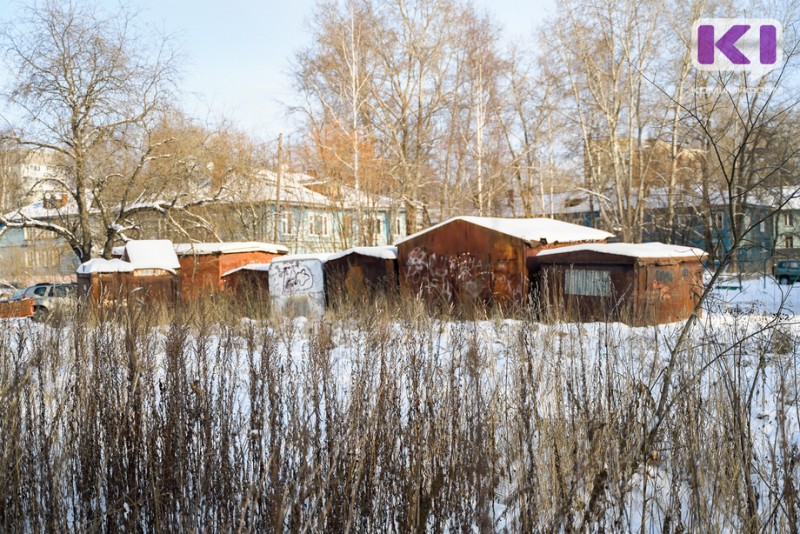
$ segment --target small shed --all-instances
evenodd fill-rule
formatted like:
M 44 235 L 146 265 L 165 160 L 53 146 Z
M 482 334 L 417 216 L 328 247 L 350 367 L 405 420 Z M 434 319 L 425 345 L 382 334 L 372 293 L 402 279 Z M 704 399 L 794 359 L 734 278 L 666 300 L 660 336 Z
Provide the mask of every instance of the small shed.
M 658 243 L 633 244 L 614 243 L 610 244 L 585 244 L 544 251 L 535 257 L 544 309 L 557 310 L 557 314 L 568 320 L 589 321 L 619 320 L 637 326 L 674 322 L 688 318 L 694 311 L 702 290 L 702 262 L 706 256 L 705 251 L 696 248 Z
M 258 263 L 241 266 L 223 273 L 222 277 L 225 291 L 231 291 L 238 295 L 243 296 L 257 294 L 267 294 L 269 291 L 269 270 L 272 263 Z
M 397 248 L 400 289 L 404 294 L 421 294 L 426 300 L 451 302 L 480 301 L 508 306 L 525 304 L 530 289 L 529 268 L 533 257 L 543 250 L 576 243 L 603 242 L 614 236 L 604 231 L 545 218 L 522 219 L 479 217 L 456 217 L 412 235 L 396 243 Z
M 354 247 L 344 251 L 330 255 L 325 263 L 325 275 L 326 293 L 329 300 L 337 298 L 347 298 L 353 301 L 371 296 L 376 292 L 395 292 L 398 286 L 397 267 L 397 247 Z
M 77 270 L 78 297 L 99 307 L 106 307 L 134 301 L 145 304 L 158 304 L 175 305 L 179 294 L 179 279 L 175 270 L 165 265 L 134 263 L 117 259 L 109 260 L 98 258 L 81 264 Z
M 281 245 L 258 242 L 228 242 L 226 243 L 197 243 L 175 244 L 174 248 L 180 262 L 182 283 L 182 300 L 188 301 L 198 297 L 223 291 L 226 287 L 224 275 L 240 267 L 250 264 L 263 264 L 271 262 L 274 258 L 287 254 L 289 249 Z
M 289 255 L 274 259 L 269 269 L 269 289 L 273 313 L 294 316 L 318 316 L 324 314 L 326 302 L 325 293 L 324 265 L 330 254 L 308 254 L 306 255 Z

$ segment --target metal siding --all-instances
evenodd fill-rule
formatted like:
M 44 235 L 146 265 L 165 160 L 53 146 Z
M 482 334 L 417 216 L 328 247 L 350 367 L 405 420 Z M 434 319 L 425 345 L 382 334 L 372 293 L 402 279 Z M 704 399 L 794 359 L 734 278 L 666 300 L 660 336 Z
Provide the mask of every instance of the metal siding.
M 522 240 L 461 220 L 456 220 L 398 245 L 398 262 L 401 291 L 407 294 L 420 294 L 426 301 L 447 303 L 477 301 L 505 305 L 524 304 L 528 285 L 524 264 L 527 246 Z

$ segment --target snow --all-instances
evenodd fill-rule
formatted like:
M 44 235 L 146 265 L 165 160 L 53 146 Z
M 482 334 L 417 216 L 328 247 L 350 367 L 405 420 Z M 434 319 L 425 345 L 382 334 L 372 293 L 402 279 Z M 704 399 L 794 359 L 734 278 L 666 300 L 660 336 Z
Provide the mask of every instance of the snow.
M 378 195 L 369 194 L 361 190 L 357 190 L 347 186 L 340 186 L 341 198 L 341 203 L 346 208 L 352 209 L 355 208 L 390 208 L 398 204 L 390 198 Z
M 455 217 L 409 236 L 395 243 L 399 244 L 415 238 L 454 221 L 461 220 L 517 238 L 532 244 L 572 243 L 586 241 L 602 241 L 614 237 L 613 234 L 592 228 L 547 218 L 503 218 L 465 216 L 461 217 Z
M 548 502 L 548 472 L 530 490 L 520 468 L 550 467 L 558 439 L 569 467 L 569 500 L 578 511 L 585 510 L 595 465 L 607 467 L 609 477 L 600 494 L 605 524 L 590 523 L 584 531 L 657 532 L 666 513 L 687 532 L 704 531 L 694 519 L 697 502 L 707 511 L 711 531 L 743 531 L 736 503 L 716 497 L 730 475 L 717 468 L 733 446 L 723 431 L 735 432 L 725 419 L 733 402 L 747 419 L 746 431 L 754 446 L 745 466 L 759 496 L 757 513 L 768 518 L 783 498 L 776 480 L 795 460 L 792 448 L 800 445 L 797 403 L 797 352 L 774 354 L 761 328 L 777 318 L 763 315 L 800 313 L 800 286 L 780 286 L 768 277 L 741 278 L 731 275 L 721 280 L 712 291 L 713 305 L 697 324 L 676 367 L 673 392 L 675 423 L 669 423 L 658 443 L 659 458 L 634 469 L 620 468 L 619 459 L 629 458 L 624 434 L 612 441 L 614 432 L 639 428 L 653 414 L 653 395 L 658 395 L 661 374 L 682 323 L 635 329 L 620 323 L 544 324 L 501 318 L 484 321 L 390 318 L 381 336 L 355 319 L 325 321 L 330 337 L 319 338 L 320 324 L 303 319 L 274 323 L 245 320 L 222 333 L 191 329 L 179 348 L 189 378 L 202 369 L 209 410 L 231 405 L 228 424 L 244 433 L 227 451 L 210 447 L 223 443 L 222 439 L 207 445 L 216 454 L 250 454 L 249 443 L 269 437 L 269 422 L 254 427 L 250 401 L 254 385 L 265 383 L 265 377 L 253 371 L 264 356 L 279 388 L 283 428 L 296 429 L 300 440 L 287 439 L 286 457 L 303 460 L 325 450 L 325 432 L 332 424 L 331 442 L 348 446 L 362 426 L 346 426 L 355 409 L 397 425 L 396 435 L 387 434 L 387 451 L 398 456 L 412 450 L 402 440 L 413 431 L 452 422 L 452 437 L 433 444 L 442 457 L 453 458 L 455 467 L 463 470 L 463 431 L 472 427 L 461 420 L 479 416 L 483 407 L 492 418 L 485 450 L 475 447 L 474 462 L 494 453 L 497 483 L 484 496 L 510 531 L 519 530 L 518 516 L 529 503 Z M 165 327 L 152 335 L 153 370 L 141 384 L 153 392 L 174 363 Z M 45 383 L 47 408 L 58 413 L 84 363 L 79 361 L 64 365 L 55 385 Z M 63 339 L 66 334 L 49 326 L 19 321 L 3 331 L 4 346 L 25 338 L 29 344 L 42 343 L 45 334 Z M 320 438 L 312 433 L 314 407 L 307 389 L 325 386 L 324 403 L 332 401 L 331 418 L 319 421 Z M 696 483 L 687 475 L 687 446 L 696 452 L 700 476 Z M 693 404 L 697 426 L 684 434 L 680 409 Z M 419 377 L 421 405 L 432 409 L 416 414 L 415 427 L 408 424 Z M 263 341 L 250 348 L 244 337 L 251 325 L 264 329 Z M 552 509 L 545 508 L 531 531 L 555 530 L 549 520 Z M 800 339 L 800 323 L 783 319 L 777 324 L 796 340 Z M 110 382 L 125 380 L 126 367 L 110 367 Z M 380 395 L 392 399 L 382 405 L 392 408 L 376 415 L 371 411 Z M 726 394 L 752 394 L 752 402 L 732 401 Z M 444 522 L 440 530 L 454 531 L 471 526 Z M 783 432 L 787 437 L 789 458 L 778 447 Z M 154 418 L 165 400 L 153 395 Z M 473 493 L 464 493 L 460 501 L 473 507 Z M 584 436 L 588 429 L 601 437 L 595 442 Z M 579 530 L 583 514 L 577 512 L 573 530 Z M 22 328 L 41 335 L 14 336 Z M 98 339 L 115 328 L 97 328 Z M 529 491 L 530 500 L 518 499 L 519 491 Z M 521 452 L 528 444 L 533 453 L 530 459 Z M 118 336 L 122 356 L 127 337 Z M 605 430 L 607 422 L 626 424 Z M 31 380 L 52 375 L 31 373 Z M 606 453 L 603 443 L 618 447 Z M 523 430 L 523 421 L 532 426 L 530 433 Z M 698 442 L 678 439 L 696 435 Z
M 284 254 L 288 253 L 288 248 L 282 245 L 260 242 L 250 241 L 248 242 L 197 243 L 178 243 L 174 244 L 175 251 L 178 256 L 187 255 L 198 255 L 221 254 L 252 252 L 263 252 L 271 254 Z
M 77 268 L 77 274 L 108 273 L 133 272 L 135 269 L 134 265 L 128 262 L 118 259 L 113 259 L 109 260 L 102 258 L 95 258 L 83 263 Z
M 327 261 L 332 261 L 341 258 L 350 254 L 359 254 L 365 256 L 373 257 L 381 259 L 394 260 L 397 258 L 397 248 L 393 246 L 381 247 L 383 246 L 375 246 L 373 247 L 353 247 L 337 253 L 332 254 L 327 257 Z
M 277 174 L 273 171 L 262 170 L 252 177 L 239 176 L 227 185 L 233 193 L 230 200 L 252 202 L 274 202 L 278 199 Z M 295 205 L 333 207 L 333 203 L 329 198 L 302 185 L 298 179 L 298 175 L 294 173 L 282 172 L 279 194 L 281 203 Z
M 22 207 L 17 210 L 7 213 L 2 217 L 10 221 L 19 221 L 27 219 L 48 219 L 78 214 L 77 204 L 71 196 L 70 196 L 64 206 L 56 208 L 46 208 L 43 201 L 38 201 Z
M 793 316 L 800 313 L 800 284 L 790 285 L 780 285 L 771 276 L 739 277 L 735 275 L 724 275 L 718 281 L 709 296 L 709 300 L 706 309 L 711 313 L 722 313 L 732 315 L 746 315 Z
M 222 277 L 225 277 L 237 272 L 245 270 L 251 271 L 268 272 L 270 268 L 271 264 L 269 263 L 256 263 L 242 266 L 228 271 L 223 273 Z
M 554 256 L 576 252 L 593 252 L 644 259 L 663 258 L 677 259 L 682 258 L 692 258 L 701 259 L 706 256 L 706 252 L 698 248 L 660 243 L 655 242 L 637 244 L 625 243 L 603 243 L 574 245 L 561 248 L 542 251 L 536 256 Z
M 132 240 L 126 243 L 123 258 L 133 264 L 136 269 L 161 269 L 173 271 L 180 268 L 180 263 L 170 240 Z
M 294 262 L 314 260 L 324 263 L 332 256 L 332 253 L 313 253 L 309 254 L 294 254 L 273 258 L 272 263 Z

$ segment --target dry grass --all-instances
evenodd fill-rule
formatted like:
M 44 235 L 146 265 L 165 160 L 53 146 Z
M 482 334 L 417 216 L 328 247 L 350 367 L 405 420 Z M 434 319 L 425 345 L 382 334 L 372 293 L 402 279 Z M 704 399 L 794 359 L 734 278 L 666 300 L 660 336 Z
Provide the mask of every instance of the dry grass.
M 67 317 L 42 325 L 9 321 L 0 342 L 0 531 L 57 531 L 436 532 L 449 530 L 711 532 L 723 530 L 789 532 L 797 529 L 798 427 L 797 327 L 783 324 L 777 337 L 769 320 L 747 316 L 707 322 L 694 336 L 677 369 L 668 417 L 652 450 L 643 450 L 668 345 L 676 326 L 632 330 L 617 324 L 572 325 L 535 323 L 520 309 L 514 321 L 503 320 L 487 310 L 469 312 L 483 321 L 428 313 L 420 302 L 342 303 L 319 322 L 266 319 L 269 312 L 256 302 L 246 304 L 248 313 L 265 319 L 241 321 L 242 303 L 215 301 L 164 314 L 133 307 L 110 317 Z

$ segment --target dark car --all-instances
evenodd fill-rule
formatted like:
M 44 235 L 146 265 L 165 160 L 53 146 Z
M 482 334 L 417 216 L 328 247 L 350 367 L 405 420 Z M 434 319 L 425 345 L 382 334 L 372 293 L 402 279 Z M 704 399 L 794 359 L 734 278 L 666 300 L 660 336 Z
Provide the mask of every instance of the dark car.
M 777 262 L 773 267 L 773 276 L 781 285 L 794 284 L 800 277 L 800 260 L 783 260 Z

